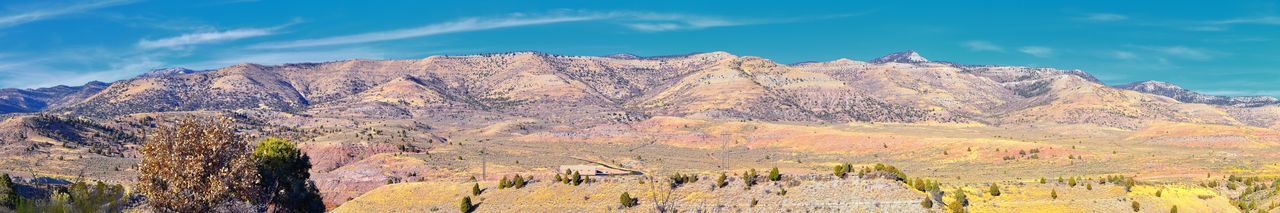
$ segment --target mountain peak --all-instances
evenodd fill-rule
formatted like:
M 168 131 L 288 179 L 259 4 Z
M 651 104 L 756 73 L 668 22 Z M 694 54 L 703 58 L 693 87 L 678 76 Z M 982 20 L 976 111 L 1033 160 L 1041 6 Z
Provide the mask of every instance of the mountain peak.
M 637 55 L 626 53 L 615 53 L 617 54 L 613 54 L 602 56 L 607 58 L 624 59 L 638 59 L 643 58 Z
M 888 63 L 892 62 L 899 63 L 918 63 L 929 62 L 929 60 L 923 57 L 916 52 L 912 50 L 904 50 L 906 51 L 897 52 L 886 55 L 875 59 L 870 62 L 875 63 Z
M 1135 82 L 1119 86 L 1119 87 L 1131 90 L 1146 91 L 1156 91 L 1160 90 L 1175 91 L 1186 90 L 1178 85 L 1171 83 L 1161 81 L 1149 80 L 1143 81 Z
M 180 67 L 173 67 L 171 68 L 155 69 L 146 72 L 139 77 L 156 77 L 176 75 L 194 73 L 194 71 L 192 70 Z

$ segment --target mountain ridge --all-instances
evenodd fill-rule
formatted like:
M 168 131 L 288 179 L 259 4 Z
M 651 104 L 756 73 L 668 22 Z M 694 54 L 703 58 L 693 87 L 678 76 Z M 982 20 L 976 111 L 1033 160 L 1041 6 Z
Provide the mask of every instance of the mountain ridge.
M 1188 105 L 1141 95 L 1108 91 L 1112 88 L 1152 93 L 1132 88 L 1106 86 L 1085 71 L 1011 66 L 969 65 L 931 61 L 910 50 L 890 54 L 867 62 L 845 59 L 784 65 L 761 57 L 735 55 L 721 51 L 665 56 L 642 57 L 630 54 L 601 56 L 568 56 L 529 51 L 456 56 L 432 56 L 415 60 L 348 60 L 319 63 L 299 63 L 270 66 L 245 63 L 207 71 L 194 71 L 182 68 L 153 70 L 138 77 L 101 85 L 105 87 L 89 96 L 50 108 L 38 107 L 16 112 L 45 112 L 93 116 L 111 116 L 150 112 L 256 109 L 300 113 L 354 113 L 365 116 L 424 116 L 435 110 L 468 113 L 486 112 L 525 117 L 554 117 L 563 122 L 604 122 L 596 114 L 622 113 L 637 116 L 669 116 L 804 122 L 972 122 L 994 124 L 1037 122 L 1090 123 L 1135 129 L 1147 120 L 1192 120 L 1237 125 L 1242 118 L 1203 118 Z M 1096 121 L 1080 120 L 1078 116 L 1058 116 L 1063 113 L 1106 113 Z M 1252 105 L 1211 102 L 1226 107 L 1257 107 Z M 1088 100 L 1102 105 L 1067 106 Z M 1140 114 L 1107 113 L 1116 110 L 1136 112 Z M 1074 88 L 1090 88 L 1072 96 Z M 419 91 L 415 93 L 393 91 L 400 89 Z M 1016 117 L 1036 115 L 1035 120 Z M 392 90 L 368 93 L 377 88 Z M 398 80 L 397 86 L 384 85 Z

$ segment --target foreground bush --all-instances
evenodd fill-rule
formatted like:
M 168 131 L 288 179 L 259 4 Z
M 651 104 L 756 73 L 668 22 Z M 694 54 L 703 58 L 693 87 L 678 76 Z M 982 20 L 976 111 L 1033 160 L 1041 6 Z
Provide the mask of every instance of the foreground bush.
M 0 207 L 14 209 L 17 203 L 18 198 L 13 180 L 8 174 L 2 174 L 0 177 Z
M 308 156 L 296 148 L 295 144 L 286 140 L 272 137 L 261 141 L 253 152 L 252 157 L 257 163 L 257 170 L 261 177 L 259 184 L 263 198 L 267 203 L 268 212 L 323 212 L 325 208 L 318 190 L 313 182 L 309 181 L 309 171 L 311 167 Z
M 161 127 L 149 136 L 140 151 L 142 158 L 139 167 L 140 173 L 136 184 L 139 192 L 147 197 L 147 203 L 158 212 L 209 212 L 225 208 L 242 207 L 247 203 L 252 204 L 259 195 L 260 191 L 257 186 L 260 179 L 254 160 L 250 157 L 250 147 L 232 132 L 232 122 L 225 118 L 214 122 L 204 122 L 192 120 L 183 120 L 173 127 Z
M 122 185 L 110 185 L 100 182 L 92 186 L 82 182 L 77 182 L 69 187 L 61 189 L 51 195 L 48 200 L 18 199 L 15 209 L 19 212 L 123 212 L 124 205 L 127 201 L 128 196 Z

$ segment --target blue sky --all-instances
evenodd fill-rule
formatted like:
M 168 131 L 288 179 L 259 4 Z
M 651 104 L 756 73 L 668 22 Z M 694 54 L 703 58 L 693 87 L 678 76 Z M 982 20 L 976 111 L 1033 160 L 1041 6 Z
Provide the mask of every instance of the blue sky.
M 93 80 L 110 81 L 128 78 L 151 69 L 170 67 L 208 69 L 246 62 L 269 64 L 328 61 L 354 58 L 377 59 L 409 59 L 430 56 L 532 50 L 565 55 L 602 55 L 625 52 L 646 56 L 718 51 L 769 58 L 784 63 L 845 59 L 866 60 L 900 50 L 912 49 L 933 60 L 973 64 L 1020 65 L 1086 70 L 1111 85 L 1143 80 L 1163 80 L 1214 95 L 1280 95 L 1280 5 L 1273 1 L 1182 2 L 1174 1 L 1065 1 L 1061 2 L 987 1 L 979 4 L 952 1 L 866 2 L 826 1 L 777 3 L 749 1 L 716 2 L 528 1 L 465 3 L 413 1 L 379 1 L 355 4 L 344 1 L 295 1 L 255 0 L 221 1 L 94 0 L 10 1 L 0 1 L 0 87 L 41 87 L 61 84 L 78 85 Z

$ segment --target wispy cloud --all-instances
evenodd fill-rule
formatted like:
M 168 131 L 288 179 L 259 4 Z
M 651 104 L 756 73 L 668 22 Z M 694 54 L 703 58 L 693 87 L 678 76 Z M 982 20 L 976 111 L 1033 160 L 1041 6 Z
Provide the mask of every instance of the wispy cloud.
M 1203 90 L 1201 91 L 1196 91 L 1204 94 L 1224 96 L 1267 96 L 1280 97 L 1280 90 Z
M 1237 18 L 1224 20 L 1214 21 L 1210 24 L 1221 25 L 1247 24 L 1270 25 L 1280 25 L 1280 17 L 1274 16 L 1264 16 L 1260 17 Z
M 1280 25 L 1280 16 L 1260 16 L 1258 17 L 1241 17 L 1229 19 L 1209 21 L 1203 21 L 1178 24 L 1178 28 L 1191 31 L 1224 31 L 1228 30 L 1235 25 Z
M 220 54 L 216 54 L 213 59 L 205 61 L 190 63 L 182 65 L 194 69 L 210 69 L 223 67 L 236 64 L 247 63 L 251 63 L 269 65 L 276 65 L 288 63 L 313 62 L 319 62 L 352 59 L 386 59 L 393 56 L 394 53 L 388 51 L 366 48 L 351 48 L 297 51 L 275 51 L 250 53 L 246 54 L 238 51 L 234 52 L 225 52 Z
M 148 49 L 157 48 L 175 48 L 204 43 L 209 43 L 233 40 L 270 35 L 274 33 L 272 29 L 256 28 L 244 28 L 225 31 L 219 31 L 192 33 L 184 34 L 179 36 L 154 40 L 148 40 L 144 39 L 139 41 L 137 46 Z
M 0 16 L 0 28 L 4 28 L 47 19 L 69 14 L 85 12 L 97 9 L 115 6 L 128 4 L 136 2 L 136 0 L 104 0 L 98 1 L 85 2 L 57 7 L 41 8 L 31 9 L 27 11 L 4 16 Z
M 516 14 L 509 17 L 495 18 L 467 18 L 455 21 L 434 24 L 413 28 L 376 32 L 331 37 L 325 38 L 266 43 L 250 46 L 255 49 L 274 49 L 308 47 L 337 45 L 363 43 L 403 39 L 443 34 L 503 28 L 579 21 L 596 20 L 608 17 L 600 14 L 579 15 L 565 15 L 533 16 L 521 14 Z
M 1025 46 L 1018 49 L 1018 51 L 1023 53 L 1037 57 L 1045 58 L 1050 57 L 1054 55 L 1054 51 L 1052 48 L 1040 46 Z
M 719 17 L 701 16 L 682 14 L 636 13 L 638 14 L 623 14 L 622 17 L 631 20 L 623 20 L 630 22 L 637 22 L 624 24 L 627 27 L 638 31 L 655 32 L 679 30 L 690 30 L 717 27 L 737 26 L 781 22 L 789 22 L 791 21 L 777 20 L 768 21 L 762 20 L 736 20 Z
M 1105 22 L 1112 21 L 1120 21 L 1129 19 L 1129 17 L 1124 15 L 1119 14 L 1107 13 L 1092 13 L 1079 18 L 1080 20 L 1093 21 Z
M 118 59 L 114 62 L 106 64 L 104 67 L 87 69 L 70 69 L 51 66 L 49 60 L 59 60 L 55 58 L 46 58 L 28 59 L 24 62 L 14 63 L 7 61 L 0 61 L 0 64 L 5 64 L 10 66 L 0 65 L 0 86 L 8 88 L 36 88 L 63 85 L 80 85 L 92 81 L 112 81 L 131 77 L 150 69 L 155 69 L 165 64 L 148 56 L 139 56 Z
M 1142 47 L 1144 48 L 1158 52 L 1167 55 L 1175 57 L 1193 60 L 1203 61 L 1210 60 L 1214 58 L 1214 54 L 1209 51 L 1200 49 L 1187 47 L 1183 46 L 1170 46 L 1168 47 Z
M 220 42 L 263 36 L 275 34 L 280 29 L 299 22 L 300 21 L 296 20 L 287 24 L 279 26 L 267 28 L 245 28 L 222 31 L 215 30 L 183 34 L 178 36 L 153 40 L 143 39 L 138 42 L 137 46 L 144 49 L 165 48 L 180 48 L 200 44 Z
M 1123 60 L 1133 60 L 1138 58 L 1138 55 L 1132 52 L 1126 51 L 1113 51 L 1107 54 L 1109 55 L 1109 56 L 1116 59 Z
M 614 12 L 599 12 L 561 11 L 549 14 L 531 14 L 519 13 L 498 17 L 473 17 L 411 28 L 346 35 L 322 38 L 264 43 L 250 46 L 251 49 L 276 49 L 343 45 L 404 39 L 436 35 L 527 26 L 590 21 L 609 21 L 637 31 L 648 32 L 657 32 L 679 30 L 692 30 L 719 27 L 796 22 L 858 15 L 856 14 L 816 17 L 777 19 L 737 19 L 709 16 L 669 13 L 633 12 L 626 11 Z
M 960 44 L 964 46 L 973 51 L 986 51 L 1001 52 L 1005 52 L 1004 48 L 991 42 L 987 41 L 977 40 L 967 41 Z

